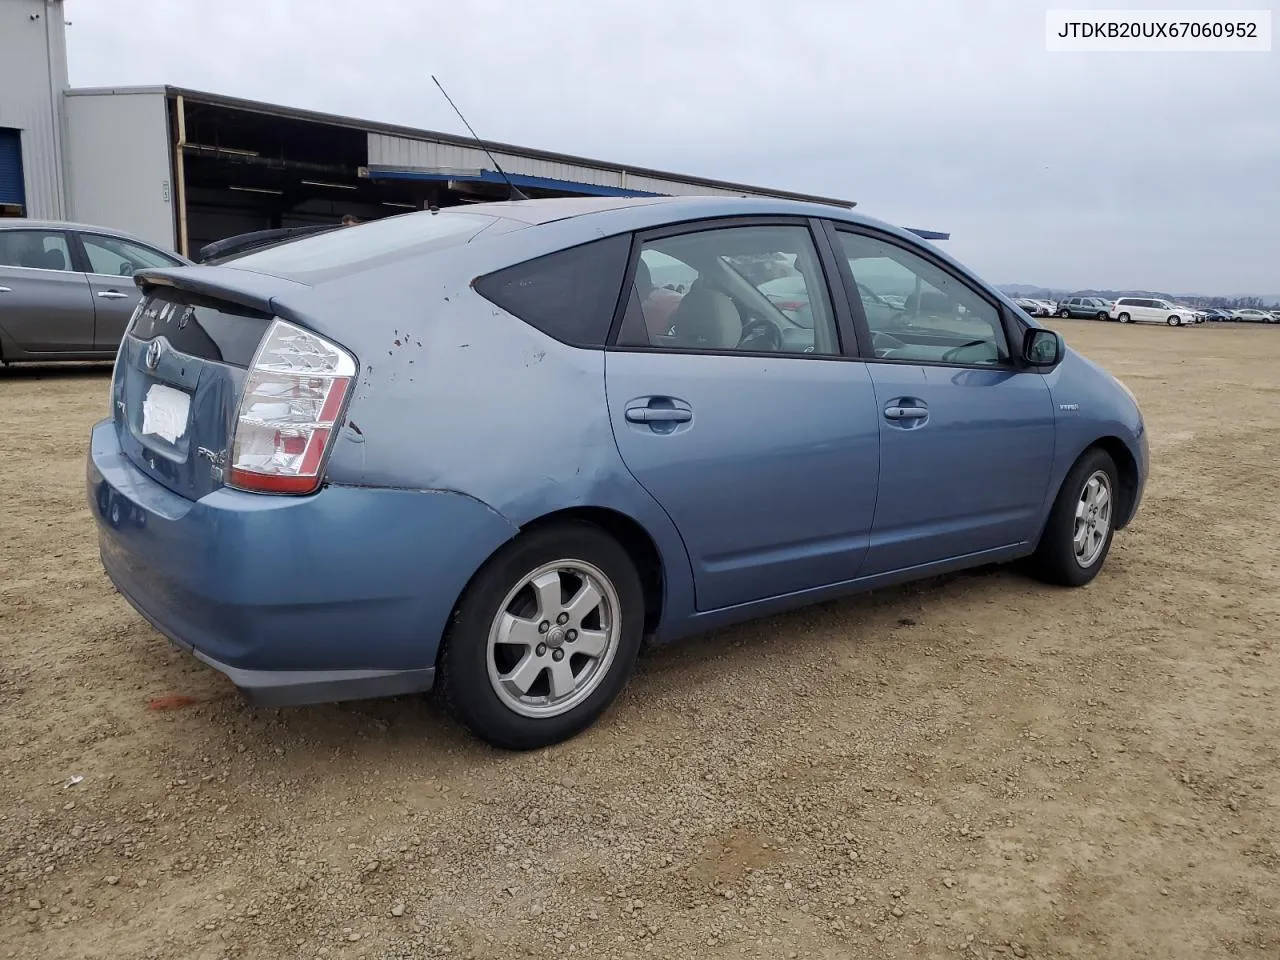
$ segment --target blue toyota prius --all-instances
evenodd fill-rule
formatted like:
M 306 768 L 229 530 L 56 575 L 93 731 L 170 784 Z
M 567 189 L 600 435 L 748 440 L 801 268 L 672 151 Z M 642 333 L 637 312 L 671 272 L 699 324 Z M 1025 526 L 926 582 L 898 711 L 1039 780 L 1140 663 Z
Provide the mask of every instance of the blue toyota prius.
M 262 705 L 300 704 L 440 689 L 453 712 L 482 739 L 517 750 L 561 741 L 591 724 L 620 692 L 642 646 L 836 596 L 976 565 L 1021 560 L 1036 577 L 1065 587 L 1088 584 L 1138 507 L 1149 465 L 1144 422 L 1131 391 L 953 260 L 908 232 L 832 207 L 759 198 L 541 199 L 414 213 L 280 243 L 216 265 L 140 271 L 141 300 L 119 349 L 108 418 L 93 427 L 86 479 L 107 575 L 143 617 Z

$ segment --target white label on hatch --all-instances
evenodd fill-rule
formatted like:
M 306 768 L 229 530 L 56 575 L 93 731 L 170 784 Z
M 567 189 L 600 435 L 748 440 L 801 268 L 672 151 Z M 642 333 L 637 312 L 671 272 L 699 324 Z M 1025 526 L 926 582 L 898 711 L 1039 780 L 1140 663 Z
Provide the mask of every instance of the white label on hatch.
M 176 442 L 186 431 L 191 396 L 181 391 L 161 384 L 154 384 L 149 389 L 143 403 L 143 433 L 158 436 L 170 443 Z

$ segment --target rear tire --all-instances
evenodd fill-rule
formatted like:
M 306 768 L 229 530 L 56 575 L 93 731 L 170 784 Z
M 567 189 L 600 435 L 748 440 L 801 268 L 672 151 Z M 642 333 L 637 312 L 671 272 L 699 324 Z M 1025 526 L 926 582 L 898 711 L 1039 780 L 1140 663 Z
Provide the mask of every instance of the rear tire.
M 440 687 L 449 711 L 479 738 L 501 748 L 526 751 L 567 740 L 594 723 L 620 693 L 631 671 L 641 645 L 645 612 L 642 586 L 635 565 L 624 548 L 600 528 L 579 520 L 525 532 L 498 551 L 480 570 L 464 592 L 447 629 L 439 662 Z
M 1070 587 L 1083 586 L 1096 577 L 1106 560 L 1113 539 L 1118 477 L 1114 461 L 1106 451 L 1095 447 L 1085 452 L 1067 475 L 1051 510 L 1037 549 L 1030 561 L 1030 572 L 1043 582 Z M 1105 507 L 1099 504 L 1100 491 L 1105 491 Z
M 1071 315 L 1069 310 L 1063 310 L 1059 311 L 1058 316 L 1063 319 L 1069 319 Z
M 1121 324 L 1126 324 L 1131 322 L 1131 316 L 1127 313 L 1123 312 L 1117 315 L 1117 319 Z

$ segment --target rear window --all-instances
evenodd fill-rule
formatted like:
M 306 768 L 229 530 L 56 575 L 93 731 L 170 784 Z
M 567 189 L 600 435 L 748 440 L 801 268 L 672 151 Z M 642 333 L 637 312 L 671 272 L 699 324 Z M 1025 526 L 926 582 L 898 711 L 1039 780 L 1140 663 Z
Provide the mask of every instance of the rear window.
M 304 283 L 315 283 L 366 270 L 398 259 L 469 242 L 482 232 L 501 222 L 506 230 L 522 228 L 523 224 L 477 213 L 443 211 L 436 213 L 418 213 L 396 216 L 292 240 L 228 260 L 225 266 L 279 277 Z
M 159 287 L 148 292 L 135 312 L 129 334 L 138 340 L 147 341 L 163 336 L 177 352 L 247 369 L 272 319 L 270 315 L 235 304 L 172 288 Z
M 605 344 L 618 301 L 630 251 L 630 236 L 619 235 L 574 247 L 508 267 L 478 279 L 474 284 L 477 292 L 503 309 L 558 340 L 578 347 L 601 347 Z

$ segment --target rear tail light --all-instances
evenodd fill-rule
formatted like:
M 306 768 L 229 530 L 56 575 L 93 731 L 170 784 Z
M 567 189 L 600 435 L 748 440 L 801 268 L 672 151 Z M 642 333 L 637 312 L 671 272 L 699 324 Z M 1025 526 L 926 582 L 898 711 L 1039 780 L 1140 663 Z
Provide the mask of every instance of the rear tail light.
M 276 318 L 253 360 L 238 411 L 232 443 L 228 484 L 249 491 L 306 495 L 319 487 L 323 467 L 356 370 L 356 360 L 342 348 L 309 331 Z

